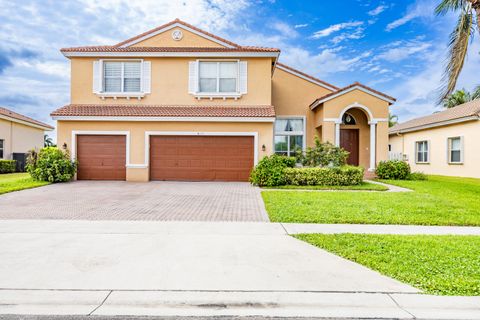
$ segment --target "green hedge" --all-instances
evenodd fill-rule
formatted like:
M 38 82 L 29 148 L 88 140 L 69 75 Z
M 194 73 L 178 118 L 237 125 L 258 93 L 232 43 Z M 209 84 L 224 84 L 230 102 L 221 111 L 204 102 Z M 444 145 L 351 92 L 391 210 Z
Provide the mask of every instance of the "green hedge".
M 65 152 L 55 147 L 45 147 L 38 152 L 31 150 L 27 159 L 27 164 L 26 168 L 34 180 L 40 181 L 57 182 L 66 182 L 71 180 L 74 176 L 77 168 L 77 164 L 75 161 L 71 161 L 68 152 Z
M 347 166 L 336 167 L 330 168 L 326 167 L 320 168 L 321 167 L 287 168 L 284 170 L 285 176 L 285 183 L 291 185 L 315 185 L 334 186 L 357 185 L 363 182 L 364 170 L 362 167 Z
M 274 154 L 270 156 L 265 156 L 255 167 L 252 171 L 250 175 L 250 182 L 255 185 L 262 186 L 270 186 L 285 185 L 285 178 L 284 171 L 286 168 L 295 166 L 296 159 L 292 157 L 287 157 Z
M 398 160 L 391 160 L 387 161 L 381 161 L 378 165 L 376 169 L 376 175 L 381 179 L 385 179 L 404 180 L 408 179 L 411 173 L 411 170 L 409 165 L 407 162 Z
M 16 170 L 16 161 L 14 160 L 0 160 L 0 174 L 9 173 L 14 173 Z

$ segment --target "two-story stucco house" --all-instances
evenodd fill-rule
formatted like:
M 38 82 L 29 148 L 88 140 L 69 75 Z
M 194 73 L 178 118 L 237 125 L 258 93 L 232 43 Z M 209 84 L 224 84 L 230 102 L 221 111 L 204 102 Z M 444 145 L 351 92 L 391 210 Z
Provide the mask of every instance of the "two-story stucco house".
M 303 149 L 313 144 L 315 136 L 341 146 L 350 151 L 349 163 L 373 170 L 377 162 L 388 158 L 388 109 L 395 99 L 356 82 L 342 89 L 278 62 L 280 50 L 273 48 L 242 46 L 199 29 L 179 19 L 112 46 L 64 48 L 60 51 L 71 61 L 71 103 L 53 112 L 52 117 L 58 121 L 58 145 L 69 149 L 73 158 L 79 161 L 77 179 L 115 179 L 133 181 L 166 180 L 210 180 L 247 181 L 251 168 L 263 157 L 275 153 L 292 155 L 298 147 Z

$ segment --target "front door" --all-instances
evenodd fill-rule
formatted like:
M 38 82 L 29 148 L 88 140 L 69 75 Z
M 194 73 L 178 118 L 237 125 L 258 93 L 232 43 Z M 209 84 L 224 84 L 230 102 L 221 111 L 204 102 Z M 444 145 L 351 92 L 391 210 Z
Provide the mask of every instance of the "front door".
M 340 129 L 340 146 L 344 149 L 350 153 L 347 159 L 347 163 L 350 165 L 359 166 L 359 129 Z

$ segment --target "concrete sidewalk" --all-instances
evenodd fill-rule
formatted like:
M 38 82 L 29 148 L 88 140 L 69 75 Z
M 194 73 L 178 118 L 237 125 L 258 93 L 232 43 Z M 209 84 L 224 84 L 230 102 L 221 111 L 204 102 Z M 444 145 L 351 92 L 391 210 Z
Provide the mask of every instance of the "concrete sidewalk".
M 414 294 L 358 293 L 326 292 L 258 292 L 232 291 L 222 292 L 200 291 L 74 291 L 67 290 L 0 290 L 0 314 L 43 315 L 125 316 L 193 316 L 197 317 L 218 316 L 230 316 L 295 317 L 307 317 L 345 319 L 456 319 L 479 319 L 480 311 L 480 297 L 449 297 Z

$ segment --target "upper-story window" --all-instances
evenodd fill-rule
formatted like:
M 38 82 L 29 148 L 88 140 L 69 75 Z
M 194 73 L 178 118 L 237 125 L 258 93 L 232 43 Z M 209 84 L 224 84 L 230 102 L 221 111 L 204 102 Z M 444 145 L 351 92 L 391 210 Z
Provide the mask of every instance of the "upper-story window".
M 242 94 L 247 94 L 247 61 L 231 60 L 221 60 L 217 61 L 209 60 L 190 61 L 189 72 L 189 93 L 199 98 L 240 98 Z
M 103 92 L 111 93 L 141 92 L 141 62 L 139 61 L 128 62 L 104 61 L 103 84 Z
M 238 62 L 213 62 L 201 61 L 199 64 L 199 93 L 237 93 L 238 71 Z
M 138 59 L 112 60 L 108 59 L 104 60 L 100 59 L 93 62 L 93 92 L 103 99 L 108 98 L 128 98 L 135 97 L 140 99 L 151 92 L 151 62 Z

